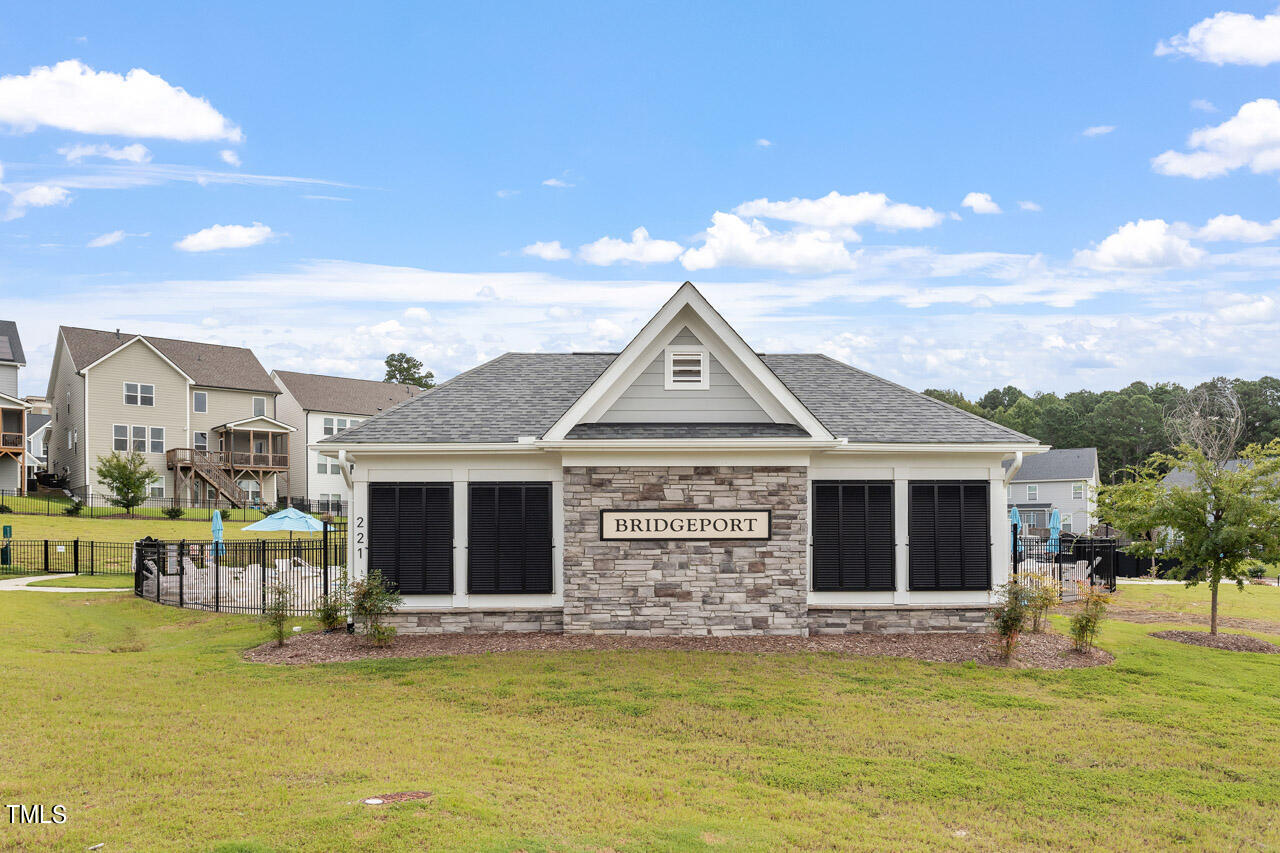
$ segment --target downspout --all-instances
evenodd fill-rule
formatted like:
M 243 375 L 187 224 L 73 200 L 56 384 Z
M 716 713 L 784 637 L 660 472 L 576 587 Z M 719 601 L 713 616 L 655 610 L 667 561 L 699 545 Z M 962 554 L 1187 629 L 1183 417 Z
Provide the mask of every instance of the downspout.
M 348 466 L 348 454 L 346 450 L 338 450 L 338 459 L 340 466 L 340 470 L 344 480 L 345 484 L 354 498 L 354 491 L 353 482 L 350 470 Z
M 1023 451 L 1016 451 L 1013 462 L 1006 474 L 1004 480 L 1004 486 L 1007 490 L 1013 478 L 1019 471 L 1023 463 Z

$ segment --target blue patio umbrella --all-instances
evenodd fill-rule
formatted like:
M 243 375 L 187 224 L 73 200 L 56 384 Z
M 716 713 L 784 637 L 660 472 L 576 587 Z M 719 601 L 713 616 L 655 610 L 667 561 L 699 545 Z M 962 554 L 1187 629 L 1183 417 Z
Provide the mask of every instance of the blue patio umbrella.
M 324 531 L 325 523 L 314 517 L 295 508 L 290 507 L 275 513 L 250 525 L 246 526 L 243 530 L 256 531 L 283 531 L 312 533 Z
M 1018 539 L 1021 523 L 1020 514 L 1018 509 L 1015 505 L 1010 511 L 1011 533 L 1011 550 L 1018 550 Z
M 1046 546 L 1046 551 L 1051 554 L 1056 554 L 1060 546 L 1061 519 L 1059 510 L 1055 507 L 1051 512 L 1049 522 L 1049 536 Z
M 225 554 L 225 546 L 223 542 L 223 521 L 219 510 L 214 510 L 212 515 L 211 528 L 212 538 L 214 542 L 214 553 L 218 556 Z

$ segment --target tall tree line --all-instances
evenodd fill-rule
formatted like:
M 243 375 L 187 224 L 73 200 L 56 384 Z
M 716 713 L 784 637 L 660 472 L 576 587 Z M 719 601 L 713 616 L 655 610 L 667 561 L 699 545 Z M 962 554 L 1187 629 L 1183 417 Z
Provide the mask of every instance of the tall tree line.
M 1189 391 L 1176 383 L 1135 383 L 1116 391 L 1075 391 L 1060 396 L 1050 393 L 1029 395 L 1012 385 L 991 390 L 972 402 L 955 390 L 925 389 L 925 394 L 987 418 L 1059 448 L 1097 446 L 1102 482 L 1110 482 L 1114 471 L 1144 462 L 1153 452 L 1173 450 L 1173 441 L 1164 429 L 1165 414 L 1172 411 Z M 1256 381 L 1219 377 L 1195 387 L 1214 386 L 1233 390 L 1244 413 L 1244 429 L 1239 448 L 1280 437 L 1280 379 L 1266 375 Z

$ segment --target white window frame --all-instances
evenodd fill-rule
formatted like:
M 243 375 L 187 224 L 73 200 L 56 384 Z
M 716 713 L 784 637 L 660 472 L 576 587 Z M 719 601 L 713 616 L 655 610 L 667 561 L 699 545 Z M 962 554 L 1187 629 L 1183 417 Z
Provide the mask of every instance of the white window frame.
M 149 427 L 142 425 L 131 425 L 130 438 L 130 452 L 147 452 L 149 437 Z M 139 438 L 138 431 L 141 430 L 141 438 Z M 140 442 L 142 446 L 140 448 L 136 445 Z
M 161 499 L 165 498 L 165 482 L 163 477 L 153 480 L 149 487 L 149 498 Z
M 1072 485 L 1072 500 L 1084 500 L 1086 492 L 1085 489 L 1085 484 L 1082 482 L 1074 482 Z
M 704 347 L 688 346 L 666 346 L 664 350 L 664 390 L 707 390 L 710 386 L 710 354 L 708 349 Z M 696 355 L 700 361 L 699 365 L 700 373 L 698 380 L 676 379 L 674 375 L 674 359 L 684 357 L 691 358 Z
M 336 434 L 335 425 L 335 418 L 331 417 L 323 417 L 323 436 L 331 436 Z
M 155 408 L 155 384 L 143 383 L 136 381 L 123 381 L 122 386 L 123 392 L 122 397 L 124 405 Z M 129 387 L 133 385 L 135 389 L 132 393 L 135 399 L 134 403 L 129 401 L 130 394 Z M 149 394 L 142 393 L 144 388 L 151 389 Z M 142 401 L 149 397 L 151 402 L 147 403 Z
M 1027 490 L 1027 501 L 1038 501 L 1038 484 L 1028 484 L 1026 488 Z
M 193 449 L 207 451 L 208 449 L 208 431 L 196 431 L 193 435 Z M 201 436 L 203 436 L 203 441 L 201 440 Z
M 317 460 L 316 469 L 316 473 L 323 475 L 328 473 L 327 459 L 317 453 L 316 456 Z
M 266 397 L 256 396 L 252 398 L 251 410 L 253 417 L 266 417 Z M 257 411 L 261 402 L 261 412 Z
M 203 391 L 195 391 L 193 394 L 193 413 L 207 413 L 208 409 L 208 405 L 207 392 Z
M 165 452 L 165 427 L 149 427 L 149 439 L 148 444 L 149 452 L 161 454 Z M 157 441 L 157 433 L 158 437 L 159 450 L 156 449 Z
M 130 445 L 130 427 L 126 424 L 113 424 L 113 437 L 112 441 L 113 451 L 128 452 Z M 124 434 L 123 438 L 117 435 L 118 430 L 123 430 Z M 124 447 L 118 446 L 117 442 L 123 442 Z

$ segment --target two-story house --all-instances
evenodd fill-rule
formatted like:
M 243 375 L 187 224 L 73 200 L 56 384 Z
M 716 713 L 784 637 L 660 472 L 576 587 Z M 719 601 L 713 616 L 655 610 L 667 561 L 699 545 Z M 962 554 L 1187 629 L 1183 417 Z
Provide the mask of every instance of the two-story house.
M 114 451 L 139 451 L 160 475 L 152 485 L 152 496 L 198 503 L 220 500 L 236 505 L 272 503 L 288 495 L 289 444 L 292 427 L 276 419 L 277 388 L 254 354 L 247 348 L 60 326 L 48 391 L 52 412 L 47 470 L 67 478 L 68 485 L 77 495 L 106 494 L 94 472 L 98 460 Z
M 18 397 L 18 370 L 25 366 L 25 357 L 16 325 L 13 321 L 0 320 L 0 491 L 12 494 L 25 494 L 25 469 L 27 424 L 26 419 L 30 405 Z
M 1008 506 L 1010 511 L 1016 506 L 1023 529 L 1047 529 L 1052 509 L 1059 509 L 1063 533 L 1087 534 L 1097 524 L 1096 503 L 1099 480 L 1097 449 L 1091 448 L 1057 449 L 1026 457 L 1022 465 L 1010 480 L 1008 491 Z
M 284 371 L 272 371 L 271 376 L 281 393 L 277 403 L 279 419 L 295 428 L 295 448 L 290 460 L 290 497 L 306 500 L 314 512 L 340 512 L 351 497 L 336 459 L 321 456 L 311 445 L 324 438 L 335 435 L 390 407 L 421 393 L 417 386 L 377 381 Z
M 38 472 L 44 471 L 47 458 L 49 429 L 51 416 L 47 414 L 37 414 L 27 412 L 27 441 L 26 478 L 28 482 L 34 478 Z

